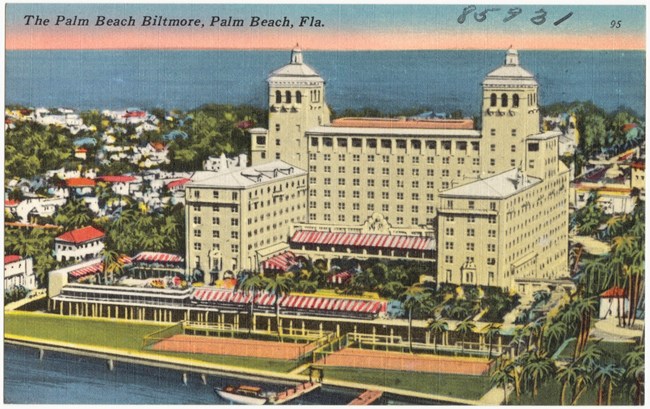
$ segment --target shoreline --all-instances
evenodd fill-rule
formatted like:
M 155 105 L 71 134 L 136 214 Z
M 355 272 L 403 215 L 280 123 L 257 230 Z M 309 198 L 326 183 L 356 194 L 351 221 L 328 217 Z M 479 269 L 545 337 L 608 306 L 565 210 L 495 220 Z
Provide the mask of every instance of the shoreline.
M 223 375 L 250 380 L 270 381 L 290 384 L 309 380 L 308 376 L 292 373 L 281 373 L 258 369 L 252 369 L 212 363 L 185 358 L 166 356 L 144 352 L 125 349 L 101 347 L 54 341 L 45 339 L 5 334 L 4 342 L 13 345 L 48 351 L 60 352 L 75 355 L 107 360 L 162 368 L 194 373 L 198 375 Z M 435 401 L 445 404 L 478 405 L 478 401 L 424 393 L 374 385 L 364 384 L 325 378 L 321 384 L 328 386 L 334 386 L 360 390 L 378 390 L 395 395 Z

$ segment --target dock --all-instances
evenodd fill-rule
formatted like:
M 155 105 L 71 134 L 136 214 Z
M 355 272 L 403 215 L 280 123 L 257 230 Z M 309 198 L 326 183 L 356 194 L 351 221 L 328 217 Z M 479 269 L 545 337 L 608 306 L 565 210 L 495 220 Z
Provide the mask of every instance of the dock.
M 275 405 L 279 405 L 284 404 L 293 400 L 299 397 L 307 394 L 321 387 L 321 383 L 309 382 L 305 382 L 296 386 L 277 393 L 275 396 L 275 399 L 268 401 Z
M 383 395 L 383 391 L 373 390 L 366 390 L 356 398 L 347 405 L 369 405 L 373 403 L 379 399 Z

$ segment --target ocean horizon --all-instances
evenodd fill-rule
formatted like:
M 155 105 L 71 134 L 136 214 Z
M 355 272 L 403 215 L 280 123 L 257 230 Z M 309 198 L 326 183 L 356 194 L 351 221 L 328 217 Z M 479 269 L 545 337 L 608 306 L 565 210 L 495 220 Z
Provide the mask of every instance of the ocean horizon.
M 128 107 L 176 109 L 192 109 L 208 103 L 231 104 L 247 104 L 264 107 L 268 101 L 266 79 L 271 72 L 289 62 L 290 51 L 172 50 L 28 50 L 22 51 L 5 51 L 6 82 L 5 103 L 35 107 L 66 107 L 80 110 L 97 109 L 123 109 Z M 482 80 L 488 73 L 502 64 L 505 51 L 442 50 L 438 51 L 304 51 L 304 60 L 326 80 L 326 101 L 333 110 L 375 108 L 388 113 L 417 108 L 446 112 L 461 110 L 467 116 L 478 115 L 480 111 Z M 535 75 L 540 85 L 540 105 L 558 102 L 590 101 L 610 112 L 624 105 L 645 116 L 645 51 L 529 51 L 521 50 L 520 65 Z

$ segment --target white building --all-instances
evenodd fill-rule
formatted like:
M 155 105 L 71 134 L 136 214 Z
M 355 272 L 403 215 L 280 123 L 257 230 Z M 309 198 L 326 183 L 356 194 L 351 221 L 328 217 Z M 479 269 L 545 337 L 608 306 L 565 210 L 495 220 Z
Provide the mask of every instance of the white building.
M 4 289 L 6 291 L 18 286 L 22 286 L 31 290 L 36 288 L 36 278 L 33 269 L 33 262 L 32 258 L 23 258 L 17 255 L 9 255 L 4 257 Z
M 55 238 L 55 257 L 57 261 L 63 261 L 74 260 L 78 261 L 95 257 L 97 257 L 104 247 L 104 240 L 105 236 L 103 232 L 91 226 L 87 226 L 82 228 L 67 232 Z

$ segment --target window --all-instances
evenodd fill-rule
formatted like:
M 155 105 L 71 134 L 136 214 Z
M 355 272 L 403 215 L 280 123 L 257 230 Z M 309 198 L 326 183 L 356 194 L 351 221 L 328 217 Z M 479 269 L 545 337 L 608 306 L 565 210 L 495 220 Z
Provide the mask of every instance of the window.
M 443 169 L 442 172 L 442 176 L 444 177 L 448 177 L 449 175 L 449 170 L 447 169 Z
M 275 144 L 277 145 L 275 146 L 280 146 L 281 144 L 281 143 L 280 139 L 276 139 Z
M 448 263 L 453 263 L 453 256 L 449 255 L 446 255 L 445 258 L 445 262 Z
M 232 233 L 231 231 L 231 238 L 234 239 L 238 239 L 239 237 L 239 235 L 237 231 L 233 231 Z
M 475 201 L 471 200 L 469 201 L 468 202 L 468 208 L 471 209 L 475 209 Z
M 345 178 L 339 178 L 338 181 L 338 185 L 343 186 L 345 185 Z
M 355 190 L 354 192 L 353 190 L 353 198 L 357 199 L 360 198 L 360 192 Z
M 382 199 L 387 200 L 389 199 L 389 192 L 382 192 Z
M 487 260 L 487 264 L 490 265 L 495 265 L 496 263 L 496 259 L 494 258 L 488 258 Z
M 412 156 L 412 163 L 415 164 L 419 164 L 419 158 L 418 156 L 414 156 L 413 158 Z M 419 145 L 419 141 L 413 141 L 414 143 L 417 142 Z M 419 149 L 419 146 L 418 147 Z
M 388 212 L 390 207 L 389 206 L 388 204 L 382 204 L 382 212 Z
M 529 168 L 532 169 L 535 167 L 535 160 L 531 159 L 530 161 L 529 159 Z
M 453 250 L 454 246 L 454 243 L 452 242 L 445 242 L 445 249 L 448 250 Z
M 370 211 L 374 211 L 374 204 L 370 203 L 367 206 L 367 210 Z
M 345 191 L 343 190 L 339 190 L 338 193 L 338 197 L 341 198 L 345 198 Z
M 511 129 L 511 136 L 516 137 L 517 135 L 517 130 L 515 129 Z
M 434 187 L 434 182 L 432 181 L 427 181 L 427 185 L 426 183 L 427 189 L 433 189 Z
M 419 181 L 412 181 L 412 188 L 419 188 Z
M 475 235 L 475 230 L 473 228 L 469 228 L 468 230 L 467 228 L 467 236 L 470 237 L 474 237 Z
M 370 191 L 366 193 L 368 194 L 367 195 L 368 199 L 374 199 L 374 192 Z
M 469 251 L 474 251 L 475 247 L 474 243 L 469 242 L 469 243 L 466 244 L 466 250 Z
M 398 156 L 397 159 L 397 163 L 404 163 L 404 156 Z M 399 148 L 399 144 L 398 142 L 398 146 Z
M 201 250 L 201 243 L 194 243 L 194 250 Z
M 417 201 L 419 200 L 419 194 L 417 193 L 412 193 L 412 200 Z
M 515 108 L 519 107 L 519 95 L 514 93 L 512 101 L 512 106 Z
M 338 209 L 341 210 L 345 210 L 345 203 L 338 203 Z
M 275 156 L 276 160 L 280 160 L 281 159 L 281 155 L 279 152 L 275 154 Z
M 491 224 L 496 224 L 496 216 L 489 216 L 488 218 L 488 222 Z
M 338 173 L 345 173 L 345 167 L 343 166 L 339 166 L 338 169 Z
M 370 162 L 374 162 L 375 156 L 373 155 L 368 155 L 367 159 L 369 163 Z
M 302 100 L 302 95 L 300 91 L 297 91 L 296 94 L 296 103 L 300 104 Z
M 360 206 L 359 203 L 353 203 L 353 210 L 357 211 L 360 210 Z
M 490 135 L 492 136 L 496 136 L 496 129 L 492 128 L 491 130 L 490 128 Z
M 434 176 L 434 169 L 427 169 L 427 176 L 431 177 Z
M 452 228 L 446 228 L 446 235 L 451 236 L 455 235 L 454 234 L 454 229 Z
M 212 223 L 215 225 L 219 225 L 220 224 L 220 220 L 219 217 L 213 217 L 212 219 Z
M 511 152 L 516 152 L 516 145 L 511 145 Z
M 412 205 L 411 210 L 414 214 L 415 213 L 419 212 L 419 206 L 417 205 Z
M 385 175 L 389 175 L 390 173 L 389 168 L 385 167 L 383 167 L 382 170 L 382 174 Z M 401 169 L 402 173 L 403 176 L 403 169 Z
M 471 215 L 469 216 L 468 217 L 468 223 L 474 223 L 476 220 L 475 216 Z
M 217 230 L 213 230 L 212 233 L 212 237 L 215 238 L 219 238 L 220 236 L 220 232 Z
M 277 90 L 275 93 L 275 101 L 278 105 L 279 104 L 282 102 L 282 95 L 281 91 Z
M 529 143 L 528 146 L 528 150 L 531 152 L 535 152 L 539 151 L 539 143 Z
M 497 237 L 496 236 L 496 230 L 488 230 L 488 237 L 493 238 Z
M 275 129 L 276 131 L 280 131 L 281 128 L 279 123 L 277 124 L 275 124 Z
M 330 185 L 331 183 L 331 178 L 324 178 L 324 185 Z
M 496 209 L 496 202 L 490 202 L 490 210 L 495 211 Z
M 235 218 L 232 218 L 231 221 L 231 226 L 238 226 L 239 224 L 239 219 Z
M 235 244 L 233 244 L 232 246 L 231 244 L 231 249 L 232 253 L 238 253 L 239 249 L 239 246 Z
M 193 232 L 194 237 L 201 237 L 201 230 L 199 229 L 194 229 Z
M 442 158 L 442 163 L 444 164 L 448 164 L 450 163 L 450 159 L 449 157 L 446 157 Z
M 496 250 L 496 245 L 494 244 L 488 244 L 487 247 L 488 251 L 491 252 L 495 252 Z
M 329 154 L 324 154 L 324 161 L 330 161 L 331 159 L 331 155 Z M 331 139 L 330 142 L 331 144 Z
M 495 159 L 490 159 L 490 166 L 495 166 Z
M 404 169 L 402 168 L 398 168 L 397 171 L 397 175 L 399 176 L 403 176 L 404 174 Z M 387 173 L 385 174 L 388 174 L 388 170 L 387 168 L 383 168 L 386 169 Z
M 367 173 L 370 174 L 374 174 L 375 172 L 375 171 L 374 167 L 371 167 L 367 168 Z
M 285 93 L 286 103 L 291 103 L 292 99 L 292 97 L 291 92 L 287 90 Z
M 355 162 L 359 162 L 360 160 L 360 155 L 358 154 L 354 154 L 353 157 L 353 161 Z M 357 139 L 353 139 L 353 144 L 354 146 L 354 141 Z
M 402 213 L 403 211 L 403 205 L 399 204 L 398 203 L 396 210 L 397 208 L 397 212 L 399 213 Z
M 478 158 L 473 158 L 473 165 L 480 165 L 480 159 Z
M 388 155 L 382 155 L 382 162 L 385 163 L 389 163 L 390 161 L 390 156 Z
M 494 93 L 493 92 L 490 96 L 490 106 L 492 107 L 496 107 L 497 105 L 497 95 Z
M 504 92 L 501 96 L 501 106 L 503 107 L 507 107 L 508 105 L 508 95 L 505 93 Z
M 387 188 L 389 187 L 389 180 L 387 179 L 383 179 L 382 182 L 382 187 Z
M 339 154 L 338 157 L 339 161 L 345 161 L 345 154 Z
M 201 217 L 197 216 L 194 216 L 193 219 L 193 223 L 196 224 L 201 224 Z
M 403 200 L 404 198 L 404 193 L 402 192 L 397 192 L 397 199 L 399 200 Z
M 419 169 L 412 169 L 412 176 L 419 176 Z
M 353 186 L 360 186 L 360 179 L 356 178 L 354 178 L 353 181 Z

